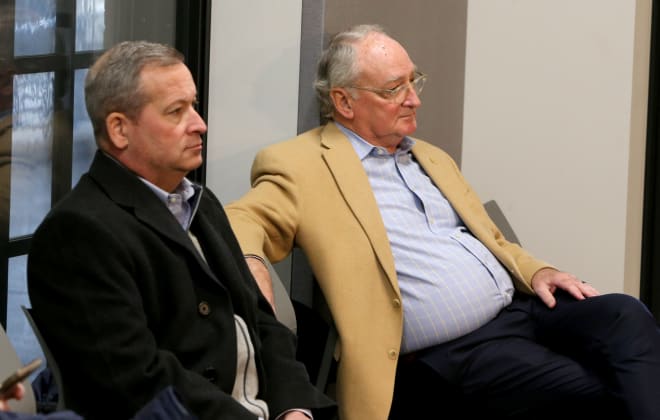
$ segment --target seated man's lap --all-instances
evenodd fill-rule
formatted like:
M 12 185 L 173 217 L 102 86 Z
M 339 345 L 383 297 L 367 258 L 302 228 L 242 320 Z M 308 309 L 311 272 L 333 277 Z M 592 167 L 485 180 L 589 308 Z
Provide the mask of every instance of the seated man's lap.
M 595 299 L 587 305 L 572 306 L 573 298 L 558 293 L 558 310 L 545 311 L 536 297 L 517 296 L 512 305 L 500 313 L 497 318 L 478 330 L 458 339 L 417 353 L 417 363 L 398 370 L 393 413 L 404 413 L 408 410 L 431 410 L 458 405 L 459 409 L 478 408 L 491 416 L 500 414 L 502 418 L 525 418 L 531 412 L 537 412 L 534 418 L 562 407 L 559 412 L 566 419 L 566 412 L 562 408 L 572 406 L 571 413 L 584 412 L 593 416 L 595 410 L 604 410 L 604 415 L 618 408 L 606 389 L 601 373 L 595 373 L 594 367 L 580 363 L 572 357 L 555 351 L 555 347 L 571 349 L 570 353 L 580 355 L 591 350 L 588 345 L 593 333 L 591 325 L 603 321 L 585 316 L 584 325 L 575 319 L 586 306 L 614 307 L 622 304 L 635 306 L 624 297 L 608 297 L 599 302 Z M 550 326 L 557 330 L 574 329 L 563 336 L 552 337 L 544 332 Z M 566 338 L 577 332 L 583 335 L 582 343 Z M 571 326 L 558 327 L 572 318 Z M 589 308 L 585 312 L 590 314 L 595 308 Z M 558 339 L 558 343 L 554 347 L 552 342 Z M 537 324 L 540 318 L 541 328 Z
M 622 415 L 620 406 L 612 400 L 601 395 L 588 398 L 574 398 L 574 397 L 536 402 L 532 404 L 520 397 L 513 396 L 506 401 L 500 399 L 495 401 L 483 395 L 479 396 L 475 395 L 469 396 L 463 394 L 458 385 L 450 385 L 427 365 L 417 360 L 398 368 L 393 402 L 389 420 L 406 420 L 414 418 L 422 418 L 450 420 L 490 419 L 495 420 L 548 420 L 560 418 L 564 420 L 580 420 L 608 415 L 608 418 L 627 419 Z

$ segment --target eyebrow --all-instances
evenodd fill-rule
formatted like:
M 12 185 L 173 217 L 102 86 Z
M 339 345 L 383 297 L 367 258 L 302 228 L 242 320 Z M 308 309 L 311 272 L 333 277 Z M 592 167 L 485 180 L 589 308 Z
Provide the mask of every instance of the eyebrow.
M 401 76 L 389 79 L 383 84 L 386 84 L 396 82 L 406 79 L 408 77 L 410 77 L 410 75 L 406 76 Z M 411 73 L 413 77 L 416 73 L 419 73 L 418 67 L 416 66 L 415 66 Z

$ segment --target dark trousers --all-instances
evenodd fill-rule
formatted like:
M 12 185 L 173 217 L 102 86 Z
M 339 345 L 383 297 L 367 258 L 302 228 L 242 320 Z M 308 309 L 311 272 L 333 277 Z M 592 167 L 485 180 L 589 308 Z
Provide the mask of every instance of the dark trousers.
M 608 414 L 607 418 L 643 420 L 660 419 L 660 331 L 657 323 L 645 306 L 635 298 L 621 294 L 608 294 L 578 301 L 562 291 L 557 291 L 557 306 L 551 310 L 537 298 L 517 293 L 512 303 L 486 325 L 458 339 L 402 357 L 399 364 L 390 419 L 430 418 L 465 419 L 479 418 L 502 419 L 583 419 Z

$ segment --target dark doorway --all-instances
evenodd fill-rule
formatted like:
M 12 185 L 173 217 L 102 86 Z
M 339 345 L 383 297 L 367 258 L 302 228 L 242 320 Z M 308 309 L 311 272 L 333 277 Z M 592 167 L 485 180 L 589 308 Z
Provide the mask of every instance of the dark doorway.
M 649 96 L 647 126 L 647 137 L 644 202 L 641 276 L 640 299 L 647 304 L 657 320 L 660 320 L 660 256 L 660 170 L 660 149 L 658 145 L 660 137 L 660 0 L 653 0 L 652 9 L 652 25 L 650 63 Z

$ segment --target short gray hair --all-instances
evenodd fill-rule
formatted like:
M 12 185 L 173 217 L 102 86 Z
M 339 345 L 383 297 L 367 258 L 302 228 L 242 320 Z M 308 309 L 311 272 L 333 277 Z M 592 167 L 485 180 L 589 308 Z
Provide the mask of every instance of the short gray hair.
M 122 112 L 134 121 L 143 107 L 149 100 L 140 83 L 140 73 L 146 65 L 167 66 L 183 63 L 184 59 L 183 55 L 171 46 L 144 41 L 125 41 L 117 44 L 101 55 L 88 71 L 85 82 L 85 98 L 88 114 L 91 120 L 97 144 L 100 146 L 102 141 L 108 139 L 108 135 L 105 120 L 108 115 L 113 112 Z
M 316 80 L 314 86 L 320 105 L 321 116 L 323 120 L 332 120 L 335 108 L 330 96 L 330 90 L 334 87 L 343 87 L 352 85 L 359 76 L 359 70 L 356 63 L 357 61 L 355 44 L 364 39 L 372 33 L 378 33 L 389 36 L 381 26 L 376 24 L 361 24 L 337 34 L 332 38 L 328 46 L 323 52 L 318 64 Z

